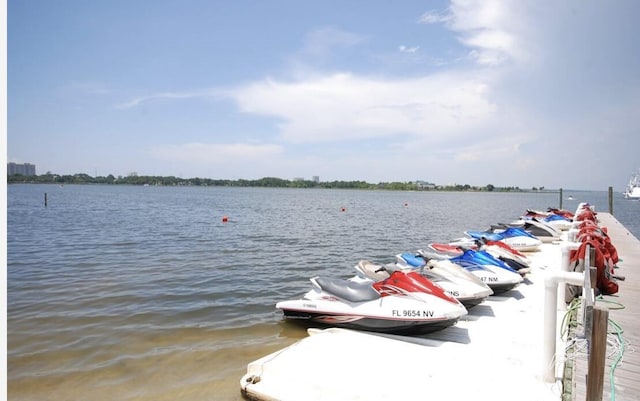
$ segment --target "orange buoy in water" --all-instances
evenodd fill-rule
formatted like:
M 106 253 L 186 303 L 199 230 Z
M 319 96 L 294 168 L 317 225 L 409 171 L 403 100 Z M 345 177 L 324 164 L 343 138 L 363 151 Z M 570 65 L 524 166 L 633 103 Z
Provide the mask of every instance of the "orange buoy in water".
M 224 223 L 228 222 L 228 218 L 227 216 L 223 216 L 222 218 L 222 222 Z

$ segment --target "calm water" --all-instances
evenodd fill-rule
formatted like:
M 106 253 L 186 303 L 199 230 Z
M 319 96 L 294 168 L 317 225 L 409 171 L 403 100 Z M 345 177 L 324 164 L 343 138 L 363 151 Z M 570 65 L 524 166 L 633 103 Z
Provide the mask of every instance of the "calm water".
M 289 189 L 91 186 L 11 185 L 7 188 L 8 316 L 8 392 L 11 400 L 240 400 L 239 381 L 249 362 L 307 336 L 303 329 L 285 324 L 273 306 L 277 301 L 297 297 L 309 288 L 308 278 L 317 274 L 349 277 L 360 258 L 389 263 L 395 254 L 424 247 L 427 243 L 461 237 L 465 229 L 487 229 L 491 223 L 512 221 L 529 208 L 544 210 L 559 203 L 559 194 L 451 193 Z M 613 213 L 637 238 L 640 234 L 640 201 L 626 201 L 617 193 Z M 600 211 L 608 211 L 607 192 L 572 192 L 576 200 L 562 202 L 564 207 L 574 211 L 578 201 L 589 201 Z M 44 208 L 44 193 L 49 205 Z

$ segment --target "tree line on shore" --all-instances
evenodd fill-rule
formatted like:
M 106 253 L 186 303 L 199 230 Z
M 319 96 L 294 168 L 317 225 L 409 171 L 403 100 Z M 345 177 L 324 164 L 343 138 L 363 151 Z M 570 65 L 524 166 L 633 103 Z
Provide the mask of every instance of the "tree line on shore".
M 265 177 L 254 180 L 240 179 L 236 180 L 201 178 L 181 178 L 173 176 L 141 176 L 134 174 L 125 177 L 121 176 L 116 177 L 112 175 L 92 177 L 86 174 L 62 175 L 47 173 L 42 175 L 30 176 L 25 176 L 17 174 L 7 176 L 7 184 L 20 183 L 65 184 L 98 184 L 121 185 L 172 186 L 214 186 L 237 187 L 266 187 L 289 188 L 329 188 L 352 189 L 413 190 L 461 191 L 516 192 L 543 191 L 544 187 L 534 187 L 529 190 L 516 187 L 497 187 L 491 184 L 483 186 L 476 186 L 456 184 L 444 185 L 427 184 L 423 182 L 382 182 L 375 184 L 362 181 L 321 181 L 298 179 L 290 180 L 273 177 Z

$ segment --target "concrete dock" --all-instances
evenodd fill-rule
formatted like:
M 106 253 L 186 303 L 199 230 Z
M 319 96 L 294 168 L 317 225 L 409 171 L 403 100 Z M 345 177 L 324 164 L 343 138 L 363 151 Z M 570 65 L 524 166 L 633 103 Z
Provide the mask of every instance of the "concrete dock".
M 563 241 L 543 244 L 540 250 L 528 254 L 532 267 L 524 282 L 511 291 L 490 298 L 474 308 L 454 326 L 441 331 L 421 336 L 393 336 L 333 329 L 311 331 L 310 336 L 290 346 L 250 363 L 240 381 L 241 391 L 247 398 L 262 400 L 381 400 L 443 398 L 450 400 L 585 400 L 585 379 L 587 355 L 585 351 L 565 353 L 565 339 L 560 337 L 560 328 L 565 312 L 561 305 L 557 305 L 556 349 L 550 381 L 543 351 L 545 340 L 544 326 L 545 278 L 561 268 Z M 619 294 L 609 297 L 626 308 L 611 311 L 610 318 L 623 328 L 627 352 L 621 361 L 607 359 L 604 399 L 633 400 L 640 400 L 640 357 L 631 351 L 640 338 L 639 311 L 640 285 L 634 268 L 640 261 L 640 243 L 610 214 L 598 212 L 599 225 L 607 228 L 621 259 L 617 273 L 627 277 L 620 284 Z M 614 365 L 613 388 L 609 383 L 610 366 Z M 565 369 L 566 355 L 570 355 L 572 369 Z M 613 348 L 608 355 L 616 356 Z

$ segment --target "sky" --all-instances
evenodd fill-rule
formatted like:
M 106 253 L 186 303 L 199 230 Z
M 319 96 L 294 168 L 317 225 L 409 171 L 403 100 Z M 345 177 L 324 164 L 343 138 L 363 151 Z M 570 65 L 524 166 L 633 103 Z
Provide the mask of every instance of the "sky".
M 124 0 L 96 1 L 75 0 L 7 0 L 7 162 L 35 163 L 38 174 L 151 175 L 224 179 L 256 179 L 268 177 L 378 182 L 430 181 L 439 185 L 457 184 L 555 188 L 622 191 L 631 173 L 640 169 L 640 2 L 633 0 L 481 0 L 427 1 L 339 0 L 308 1 Z

